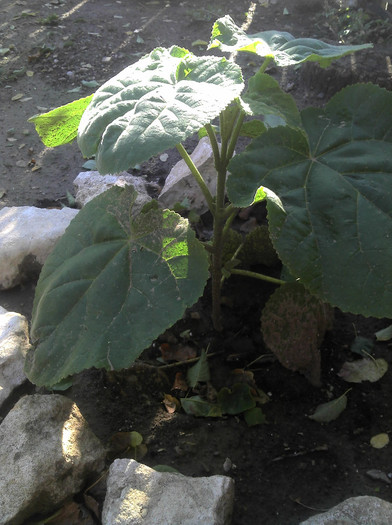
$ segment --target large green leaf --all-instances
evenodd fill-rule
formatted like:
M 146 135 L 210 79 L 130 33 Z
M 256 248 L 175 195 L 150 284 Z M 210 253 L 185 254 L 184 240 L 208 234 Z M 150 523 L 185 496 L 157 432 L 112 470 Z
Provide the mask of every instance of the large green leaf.
M 254 53 L 262 57 L 271 57 L 277 65 L 282 67 L 301 63 L 307 61 L 316 61 L 323 67 L 327 67 L 333 60 L 356 51 L 372 47 L 372 44 L 354 45 L 332 45 L 313 38 L 294 38 L 290 33 L 271 30 L 248 35 L 236 25 L 230 16 L 226 15 L 216 21 L 213 27 L 209 49 L 217 47 L 226 52 L 243 51 Z
M 248 89 L 242 97 L 243 102 L 248 106 L 243 108 L 253 115 L 273 115 L 282 118 L 289 126 L 298 127 L 300 124 L 300 115 L 295 102 L 292 96 L 284 92 L 280 87 L 277 81 L 270 76 L 264 73 L 259 72 L 249 79 Z
M 84 98 L 76 100 L 68 104 L 59 107 L 49 112 L 30 117 L 29 121 L 34 123 L 36 130 L 45 146 L 50 147 L 54 147 L 68 143 L 73 141 L 77 136 L 78 127 L 82 116 L 86 108 L 94 95 L 91 95 Z
M 250 204 L 260 186 L 267 189 L 268 209 L 271 238 L 280 257 L 291 273 L 320 298 L 347 311 L 380 317 L 392 317 L 392 208 L 391 204 L 392 186 L 392 93 L 371 84 L 349 86 L 332 98 L 324 110 L 312 108 L 302 111 L 303 131 L 286 127 L 272 128 L 256 139 L 247 150 L 233 159 L 229 166 L 228 189 L 229 198 L 237 206 L 246 206 Z
M 26 363 L 26 372 L 30 380 L 36 384 L 49 386 L 72 374 L 91 367 L 114 369 L 128 367 L 153 340 L 182 316 L 186 308 L 194 303 L 202 293 L 208 277 L 208 258 L 202 245 L 196 238 L 187 221 L 172 211 L 152 209 L 134 218 L 130 217 L 135 191 L 114 187 L 91 201 L 79 213 L 70 225 L 43 267 L 37 287 L 34 303 L 31 336 L 39 344 Z
M 97 166 L 101 173 L 119 172 L 145 160 L 182 141 L 214 118 L 233 100 L 238 97 L 244 87 L 240 68 L 235 64 L 219 57 L 197 57 L 185 49 L 174 46 L 169 49 L 157 48 L 136 63 L 128 67 L 106 83 L 96 92 L 90 105 L 83 115 L 79 128 L 78 142 L 83 154 L 88 157 L 96 154 Z

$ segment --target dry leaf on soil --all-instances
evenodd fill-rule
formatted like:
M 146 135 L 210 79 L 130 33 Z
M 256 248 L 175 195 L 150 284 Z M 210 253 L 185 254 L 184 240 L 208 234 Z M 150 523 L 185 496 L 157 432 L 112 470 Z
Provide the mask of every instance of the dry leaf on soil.
M 358 383 L 365 381 L 376 382 L 385 374 L 388 369 L 388 364 L 383 358 L 373 359 L 364 358 L 356 361 L 344 363 L 338 375 L 340 377 L 347 382 Z
M 388 434 L 384 433 L 381 433 L 376 435 L 371 438 L 370 443 L 373 448 L 379 449 L 383 448 L 388 444 L 390 440 Z

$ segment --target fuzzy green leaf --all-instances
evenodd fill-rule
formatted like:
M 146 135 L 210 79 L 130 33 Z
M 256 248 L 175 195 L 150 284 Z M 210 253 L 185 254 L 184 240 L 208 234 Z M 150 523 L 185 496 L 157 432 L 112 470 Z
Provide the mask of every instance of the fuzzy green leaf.
M 332 45 L 313 38 L 294 38 L 290 33 L 271 30 L 248 35 L 236 25 L 230 16 L 226 15 L 216 21 L 213 27 L 209 49 L 218 47 L 225 52 L 243 51 L 253 53 L 263 57 L 270 57 L 275 61 L 276 65 L 284 67 L 301 63 L 307 61 L 316 61 L 323 67 L 329 66 L 332 61 L 336 59 L 359 50 L 371 48 L 373 44 L 351 45 Z
M 300 114 L 293 98 L 281 89 L 277 81 L 267 74 L 259 72 L 249 80 L 248 89 L 242 97 L 243 107 L 250 113 L 254 115 L 273 115 L 280 118 L 289 125 L 293 127 L 300 127 Z
M 157 48 L 134 64 L 128 67 L 104 84 L 96 93 L 88 109 L 84 114 L 79 127 L 78 140 L 81 151 L 85 156 L 90 157 L 95 154 L 98 168 L 101 173 L 116 173 L 127 169 L 179 143 L 211 121 L 233 100 L 238 97 L 244 87 L 240 67 L 221 57 L 197 57 L 185 49 L 174 46 L 169 49 Z
M 392 193 L 392 93 L 371 84 L 346 87 L 331 99 L 324 110 L 310 108 L 301 113 L 303 130 L 284 127 L 273 128 L 254 140 L 247 150 L 230 161 L 227 187 L 229 197 L 235 206 L 243 207 L 250 205 L 261 186 L 266 192 L 271 239 L 283 263 L 295 277 L 323 301 L 339 307 L 343 310 L 375 317 L 392 317 L 392 211 L 390 197 Z
M 150 210 L 132 219 L 130 215 L 135 194 L 134 189 L 114 187 L 91 201 L 79 213 L 71 223 L 44 265 L 38 283 L 34 302 L 31 335 L 37 346 L 26 361 L 26 372 L 32 383 L 49 386 L 58 383 L 62 378 L 91 367 L 111 369 L 127 368 L 153 340 L 182 316 L 186 308 L 194 303 L 202 293 L 208 277 L 208 256 L 186 220 L 170 210 Z
M 29 121 L 34 123 L 36 130 L 45 146 L 50 147 L 54 147 L 68 143 L 73 141 L 77 136 L 78 127 L 83 114 L 94 95 L 90 96 L 74 101 L 66 105 L 57 108 L 49 112 L 31 117 Z

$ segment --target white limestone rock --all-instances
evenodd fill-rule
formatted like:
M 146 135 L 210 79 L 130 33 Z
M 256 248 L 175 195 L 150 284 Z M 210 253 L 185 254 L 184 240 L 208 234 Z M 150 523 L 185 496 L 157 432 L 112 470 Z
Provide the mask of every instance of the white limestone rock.
M 43 264 L 53 248 L 56 242 L 63 234 L 70 222 L 79 211 L 71 208 L 55 209 L 43 209 L 34 207 L 24 206 L 22 207 L 4 207 L 0 212 L 0 290 L 12 288 L 27 279 L 38 275 Z
M 351 497 L 325 513 L 316 515 L 301 523 L 300 525 L 383 525 L 392 524 L 392 503 L 383 500 L 376 497 L 367 496 Z
M 110 467 L 107 483 L 107 492 L 103 508 L 102 521 L 103 525 L 221 525 L 229 525 L 231 521 L 234 495 L 234 482 L 229 476 L 216 476 L 196 478 L 187 477 L 179 474 L 158 472 L 133 460 L 123 459 L 116 459 Z
M 104 467 L 105 451 L 99 440 L 91 431 L 76 405 L 66 397 L 58 395 L 33 395 L 23 397 L 7 415 L 0 426 L 0 525 L 20 525 L 30 516 L 36 513 L 51 513 L 68 498 L 81 490 L 88 476 L 99 476 Z
M 184 160 L 180 160 L 173 168 L 166 179 L 165 184 L 157 200 L 165 207 L 172 208 L 176 203 L 180 203 L 187 197 L 190 208 L 201 214 L 205 213 L 208 209 L 205 199 L 201 190 L 190 171 Z M 203 137 L 191 155 L 192 160 L 199 170 L 211 193 L 215 195 L 216 191 L 217 177 L 217 173 L 215 169 L 213 153 L 208 137 Z
M 151 198 L 148 194 L 145 180 L 141 177 L 134 176 L 126 172 L 116 175 L 102 175 L 97 171 L 80 172 L 74 181 L 74 185 L 76 189 L 76 203 L 81 207 L 94 198 L 105 191 L 114 186 L 119 186 L 132 185 L 138 193 L 136 200 L 133 207 L 133 212 L 136 213 L 147 203 L 151 201 Z
M 23 370 L 24 366 L 25 357 L 30 346 L 28 331 L 28 322 L 26 318 L 18 313 L 8 311 L 0 306 L 0 408 L 14 389 L 22 384 L 27 380 Z

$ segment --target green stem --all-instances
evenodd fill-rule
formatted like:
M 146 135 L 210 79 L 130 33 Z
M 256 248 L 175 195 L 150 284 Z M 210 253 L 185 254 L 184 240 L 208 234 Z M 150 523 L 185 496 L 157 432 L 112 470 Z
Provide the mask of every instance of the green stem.
M 190 156 L 185 149 L 181 143 L 180 143 L 175 146 L 179 152 L 187 165 L 199 186 L 206 200 L 209 209 L 214 216 L 215 210 L 215 206 L 213 198 L 204 180 L 199 171 L 193 162 Z
M 238 113 L 235 125 L 231 134 L 228 146 L 227 153 L 227 161 L 228 163 L 231 159 L 234 153 L 235 148 L 242 126 L 245 117 L 245 113 L 239 106 L 238 109 Z
M 220 154 L 218 142 L 216 136 L 216 134 L 211 124 L 206 124 L 205 127 L 206 130 L 210 141 L 213 152 L 216 170 L 217 168 L 218 170 L 217 166 L 219 166 L 220 160 Z
M 250 277 L 280 285 L 286 284 L 286 282 L 282 280 L 271 277 L 266 275 L 251 271 L 238 269 L 235 268 L 231 270 L 231 273 L 234 274 Z
M 270 63 L 273 59 L 272 57 L 266 57 L 262 65 L 259 70 L 260 73 L 264 73 L 264 72 Z

